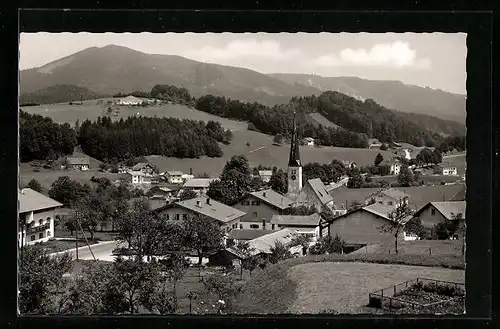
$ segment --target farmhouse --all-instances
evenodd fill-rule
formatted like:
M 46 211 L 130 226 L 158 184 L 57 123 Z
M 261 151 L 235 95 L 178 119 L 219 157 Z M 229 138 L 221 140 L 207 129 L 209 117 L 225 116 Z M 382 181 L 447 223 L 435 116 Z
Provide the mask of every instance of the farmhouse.
M 56 209 L 62 206 L 62 204 L 40 193 L 29 188 L 26 188 L 19 191 L 18 195 L 19 207 L 19 217 L 18 242 L 20 246 L 29 245 L 39 242 L 45 242 L 54 236 L 54 218 Z
M 366 198 L 364 203 L 367 204 L 372 202 L 381 204 L 392 207 L 400 205 L 403 203 L 408 204 L 410 196 L 406 193 L 402 191 L 392 188 L 387 188 L 389 189 L 384 189 L 377 192 Z
M 313 146 L 315 145 L 314 138 L 310 137 L 305 137 L 303 140 L 304 145 L 309 146 Z
M 368 148 L 371 149 L 381 149 L 379 148 L 383 145 L 382 144 L 379 140 L 375 138 L 372 138 L 368 140 Z
M 272 170 L 259 170 L 259 176 L 262 180 L 263 182 L 268 183 L 270 180 L 273 173 Z
M 244 212 L 221 203 L 206 197 L 198 197 L 191 199 L 182 201 L 178 201 L 157 209 L 155 210 L 162 214 L 166 215 L 167 220 L 178 221 L 187 218 L 188 215 L 194 215 L 192 214 L 200 215 L 206 218 L 214 220 L 218 223 L 220 227 L 225 233 L 229 233 L 233 229 L 238 228 L 241 219 L 245 214 Z
M 320 235 L 325 235 L 323 230 L 326 230 L 326 234 L 332 236 L 338 235 L 345 240 L 348 246 L 358 246 L 376 244 L 385 244 L 393 242 L 394 238 L 393 234 L 389 233 L 382 233 L 380 229 L 389 224 L 393 221 L 389 218 L 389 214 L 395 210 L 395 207 L 388 206 L 382 204 L 376 203 L 348 212 L 345 214 L 324 222 L 320 226 Z M 406 234 L 401 231 L 401 238 L 404 238 Z M 404 223 L 411 218 L 405 218 L 401 223 Z
M 400 161 L 397 159 L 392 159 L 388 160 L 384 160 L 381 165 L 385 165 L 390 167 L 390 171 L 389 175 L 399 175 L 402 165 Z
M 218 179 L 219 178 L 194 178 L 187 180 L 183 185 L 183 189 L 192 189 L 197 192 L 199 196 L 205 195 L 208 190 L 210 183 Z
M 231 206 L 246 213 L 246 215 L 240 219 L 240 229 L 257 229 L 255 230 L 264 229 L 273 230 L 276 228 L 270 222 L 273 215 L 282 214 L 284 210 L 290 208 L 294 202 L 287 197 L 270 189 L 267 190 L 259 191 L 249 193 L 233 204 Z
M 427 229 L 432 229 L 435 224 L 442 222 L 445 220 L 449 220 L 451 221 L 455 220 L 455 215 L 462 214 L 463 222 L 459 223 L 461 226 L 465 220 L 466 206 L 466 201 L 446 201 L 444 202 L 429 202 L 415 213 L 413 217 L 420 219 L 423 226 Z
M 338 182 L 334 183 L 333 182 L 327 185 L 326 188 L 329 194 L 330 192 L 338 188 L 343 186 L 347 186 L 348 180 L 349 182 L 349 177 L 345 177 L 341 179 Z
M 128 171 L 125 175 L 125 179 L 128 183 L 136 185 L 145 184 L 151 183 L 150 177 L 149 180 L 144 173 L 140 171 Z
M 194 175 L 192 174 L 183 174 L 182 173 L 181 178 L 184 183 L 189 180 L 194 178 Z
M 68 169 L 72 169 L 77 170 L 86 171 L 90 169 L 90 162 L 88 157 L 67 157 L 66 160 L 66 165 Z
M 438 167 L 443 175 L 458 175 L 457 167 L 447 163 L 441 163 L 443 164 L 439 164 Z
M 307 181 L 305 186 L 300 192 L 296 200 L 296 205 L 302 205 L 309 206 L 313 205 L 316 207 L 317 211 L 321 211 L 324 206 L 326 206 L 332 210 L 334 206 L 333 199 L 327 190 L 321 179 L 317 178 L 315 179 L 311 179 Z
M 342 161 L 342 162 L 345 167 L 349 169 L 353 169 L 357 167 L 357 163 L 353 161 L 345 160 Z
M 168 183 L 173 184 L 181 184 L 183 183 L 182 176 L 183 173 L 180 171 L 167 171 L 165 174 L 167 178 Z
M 147 193 L 148 196 L 152 199 L 162 199 L 167 201 L 168 202 L 172 201 L 177 199 L 177 195 L 179 191 L 179 187 L 173 187 L 171 188 L 166 186 L 162 186 L 156 185 L 158 186 L 153 186 Z
M 319 226 L 321 219 L 320 214 L 316 213 L 307 216 L 287 215 L 273 215 L 271 219 L 271 223 L 277 230 L 286 228 L 296 232 L 298 234 L 303 235 L 311 239 L 312 242 L 316 242 L 319 237 Z
M 122 98 L 117 101 L 116 104 L 121 105 L 139 105 L 144 101 L 134 96 L 128 96 L 123 98 Z
M 151 175 L 155 174 L 155 170 L 154 166 L 149 163 L 138 163 L 132 167 L 132 171 L 139 171 L 146 175 L 153 176 Z

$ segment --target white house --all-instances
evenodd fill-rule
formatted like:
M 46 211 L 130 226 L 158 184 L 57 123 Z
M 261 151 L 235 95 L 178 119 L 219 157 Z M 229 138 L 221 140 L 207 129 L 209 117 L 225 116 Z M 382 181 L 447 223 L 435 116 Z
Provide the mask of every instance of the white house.
M 40 193 L 29 188 L 25 188 L 18 192 L 19 212 L 18 242 L 19 246 L 30 245 L 39 242 L 45 242 L 54 236 L 54 218 L 56 209 L 62 206 L 62 204 Z
M 120 105 L 138 105 L 142 103 L 144 101 L 134 96 L 128 96 L 118 100 L 116 103 Z
M 150 180 L 146 180 L 145 178 L 145 174 L 143 172 L 139 171 L 128 171 L 126 174 L 126 180 L 127 182 L 135 185 L 136 184 L 144 184 L 148 182 L 149 181 L 150 183 Z
M 218 178 L 193 178 L 188 180 L 183 184 L 182 189 L 191 189 L 197 192 L 199 196 L 205 195 L 208 190 L 210 183 L 216 180 L 218 180 Z
M 314 140 L 315 139 L 311 137 L 307 137 L 303 139 L 304 143 L 304 145 L 310 146 L 314 146 L 315 145 Z
M 390 168 L 390 175 L 399 175 L 402 166 L 401 162 L 397 159 L 390 159 L 392 160 L 385 161 L 381 164 L 388 165 Z
M 440 166 L 442 170 L 442 175 L 452 175 L 457 176 L 458 174 L 457 167 L 456 167 L 449 165 L 442 165 Z
M 259 176 L 262 180 L 264 182 L 269 182 L 273 173 L 272 170 L 259 170 Z
M 321 217 L 318 213 L 314 213 L 314 214 L 306 216 L 294 215 L 273 215 L 271 219 L 271 224 L 274 224 L 275 230 L 280 230 L 286 228 L 296 232 L 296 233 L 307 237 L 311 239 L 310 242 L 314 243 L 320 238 L 319 233 L 319 228 Z
M 184 174 L 180 171 L 167 171 L 166 174 L 168 183 L 173 184 L 182 184 L 183 182 L 182 175 Z
M 83 157 L 67 157 L 66 160 L 66 168 L 71 169 L 85 171 L 89 170 L 90 164 L 89 158 Z
M 378 139 L 374 138 L 368 140 L 368 148 L 371 149 L 381 149 L 379 148 L 383 145 L 382 144 Z

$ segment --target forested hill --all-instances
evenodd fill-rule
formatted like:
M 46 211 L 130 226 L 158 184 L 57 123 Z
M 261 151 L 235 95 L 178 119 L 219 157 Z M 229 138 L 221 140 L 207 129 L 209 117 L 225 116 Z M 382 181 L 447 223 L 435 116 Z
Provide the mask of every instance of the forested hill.
M 67 102 L 73 102 L 77 103 L 82 100 L 97 99 L 107 96 L 90 90 L 88 88 L 71 85 L 63 84 L 61 85 L 55 85 L 38 90 L 35 92 L 21 94 L 20 99 L 20 104 L 51 104 Z

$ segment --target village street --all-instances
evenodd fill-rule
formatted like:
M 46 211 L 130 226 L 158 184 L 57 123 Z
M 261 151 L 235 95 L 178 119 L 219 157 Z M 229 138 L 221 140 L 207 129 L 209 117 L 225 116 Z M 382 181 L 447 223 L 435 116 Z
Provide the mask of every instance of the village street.
M 78 258 L 81 260 L 93 260 L 92 252 L 97 260 L 106 261 L 113 261 L 115 257 L 112 253 L 113 250 L 121 246 L 125 246 L 126 244 L 115 241 L 104 241 L 99 243 L 91 245 L 92 253 L 90 252 L 89 248 L 84 242 L 82 247 L 78 247 Z M 55 255 L 60 254 L 64 252 L 69 252 L 72 256 L 75 261 L 76 259 L 76 247 L 65 251 L 51 254 L 51 255 Z

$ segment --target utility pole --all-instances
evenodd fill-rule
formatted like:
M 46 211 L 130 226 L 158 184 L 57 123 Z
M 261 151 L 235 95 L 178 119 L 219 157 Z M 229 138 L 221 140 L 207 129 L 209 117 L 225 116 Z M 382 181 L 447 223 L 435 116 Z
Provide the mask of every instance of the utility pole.
M 76 236 L 75 240 L 76 244 L 76 260 L 79 260 L 78 245 L 78 218 L 80 215 L 80 213 L 77 209 L 75 212 L 75 232 Z

